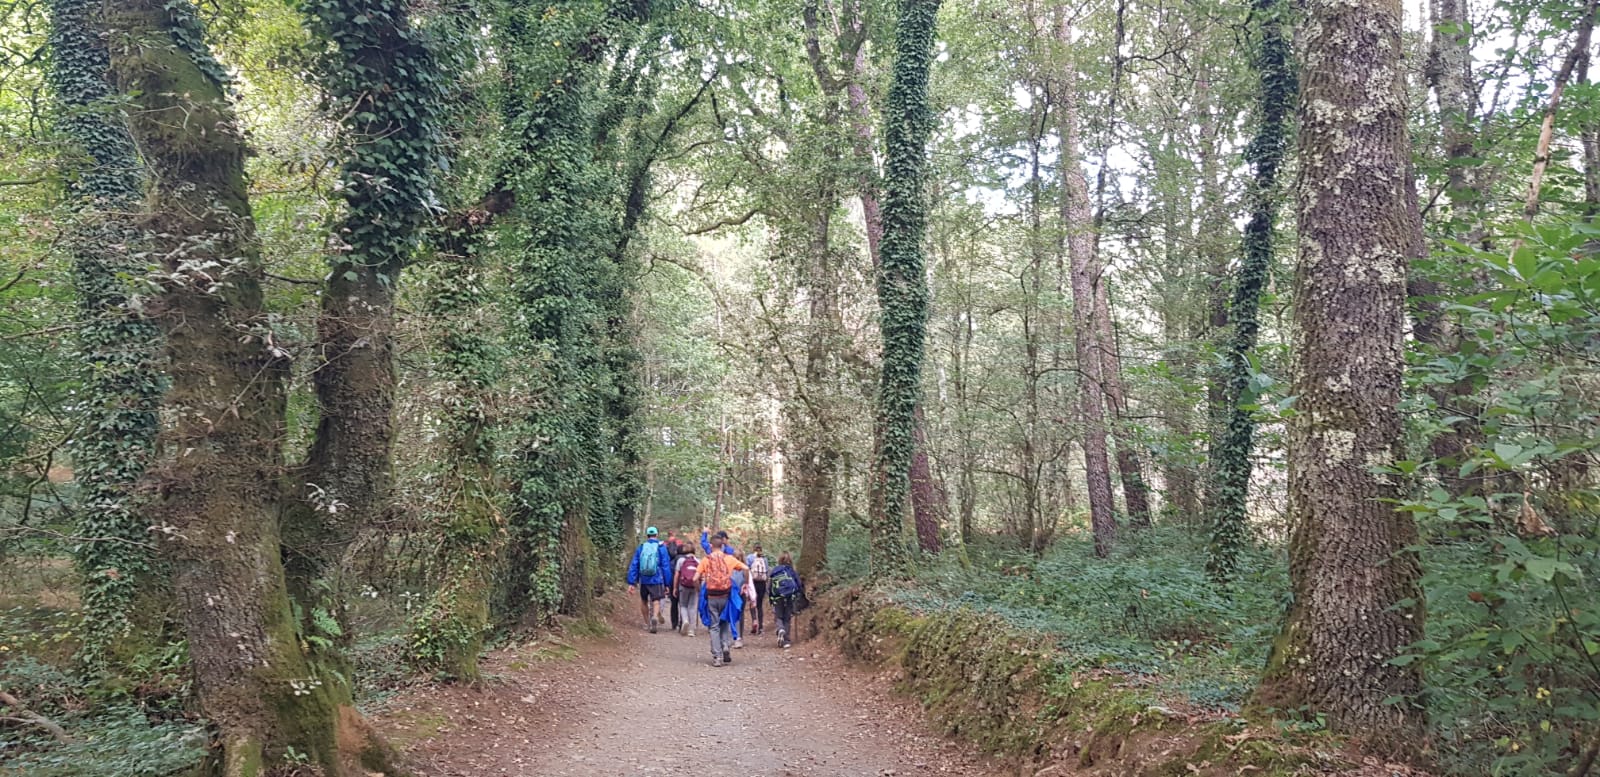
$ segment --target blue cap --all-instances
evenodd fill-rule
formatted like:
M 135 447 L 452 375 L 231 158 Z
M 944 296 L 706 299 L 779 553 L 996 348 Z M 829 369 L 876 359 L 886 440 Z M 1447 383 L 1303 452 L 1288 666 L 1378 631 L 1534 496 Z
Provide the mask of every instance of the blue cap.
M 657 528 L 653 526 L 648 527 L 646 532 L 648 536 L 654 536 L 658 534 Z

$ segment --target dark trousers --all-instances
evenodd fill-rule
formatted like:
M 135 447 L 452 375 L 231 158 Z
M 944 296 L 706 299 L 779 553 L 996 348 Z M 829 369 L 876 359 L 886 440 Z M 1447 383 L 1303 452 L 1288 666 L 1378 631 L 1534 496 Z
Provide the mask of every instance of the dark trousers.
M 670 609 L 671 615 L 671 625 L 674 630 L 679 629 L 681 624 L 679 609 L 679 601 L 678 588 L 674 586 L 669 596 L 671 605 Z
M 755 580 L 753 584 L 756 592 L 754 613 L 757 632 L 764 632 L 764 605 L 767 598 L 768 585 L 768 581 L 762 580 Z
M 792 624 L 792 619 L 794 612 L 794 597 L 772 597 L 772 604 L 782 638 L 782 642 L 787 643 L 793 639 Z

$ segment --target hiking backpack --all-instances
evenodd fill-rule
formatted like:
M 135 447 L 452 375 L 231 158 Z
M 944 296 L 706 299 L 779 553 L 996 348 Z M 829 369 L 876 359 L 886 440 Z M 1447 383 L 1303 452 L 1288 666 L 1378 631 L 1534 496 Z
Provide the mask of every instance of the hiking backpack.
M 731 571 L 727 556 L 713 553 L 702 562 L 706 567 L 704 574 L 704 580 L 707 592 L 725 592 L 731 590 L 733 586 Z
M 680 587 L 694 587 L 694 580 L 698 567 L 698 562 L 697 558 L 691 555 L 685 555 L 678 569 L 677 582 Z
M 780 567 L 773 574 L 769 582 L 769 590 L 772 596 L 789 598 L 799 593 L 801 587 L 796 574 L 792 568 L 786 567 Z
M 659 556 L 660 543 L 653 541 L 646 541 L 640 548 L 639 557 L 639 572 L 641 580 L 655 577 L 660 573 Z
M 755 556 L 750 565 L 751 577 L 754 581 L 761 582 L 769 580 L 767 559 L 762 556 Z

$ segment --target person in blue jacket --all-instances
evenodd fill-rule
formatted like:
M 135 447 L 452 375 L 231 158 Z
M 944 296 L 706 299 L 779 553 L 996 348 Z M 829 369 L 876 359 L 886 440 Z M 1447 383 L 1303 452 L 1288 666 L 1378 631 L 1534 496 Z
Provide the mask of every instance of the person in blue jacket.
M 657 633 L 660 601 L 666 596 L 672 570 L 670 555 L 665 545 L 659 541 L 657 528 L 652 526 L 647 529 L 647 538 L 638 548 L 634 554 L 627 573 L 627 581 L 630 594 L 638 587 L 641 603 L 641 612 L 646 629 L 651 633 Z
M 733 639 L 732 648 L 742 648 L 741 627 L 744 605 L 744 598 L 741 593 L 745 583 L 745 570 L 739 570 L 734 573 L 734 588 L 736 592 L 730 600 L 730 606 L 734 606 L 730 627 Z M 722 550 L 730 556 L 740 558 L 736 548 L 732 544 L 726 531 L 722 530 L 715 535 L 722 540 Z M 700 544 L 708 556 L 713 552 L 708 528 L 703 527 L 700 537 Z M 703 613 L 706 607 L 703 593 L 701 607 Z

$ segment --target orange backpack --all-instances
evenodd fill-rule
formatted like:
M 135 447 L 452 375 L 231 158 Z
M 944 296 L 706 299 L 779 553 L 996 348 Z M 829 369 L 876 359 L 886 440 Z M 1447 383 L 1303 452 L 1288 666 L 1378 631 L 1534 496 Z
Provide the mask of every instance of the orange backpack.
M 731 590 L 732 586 L 731 566 L 726 555 L 719 553 L 714 553 L 701 562 L 704 583 L 708 592 L 723 593 Z

